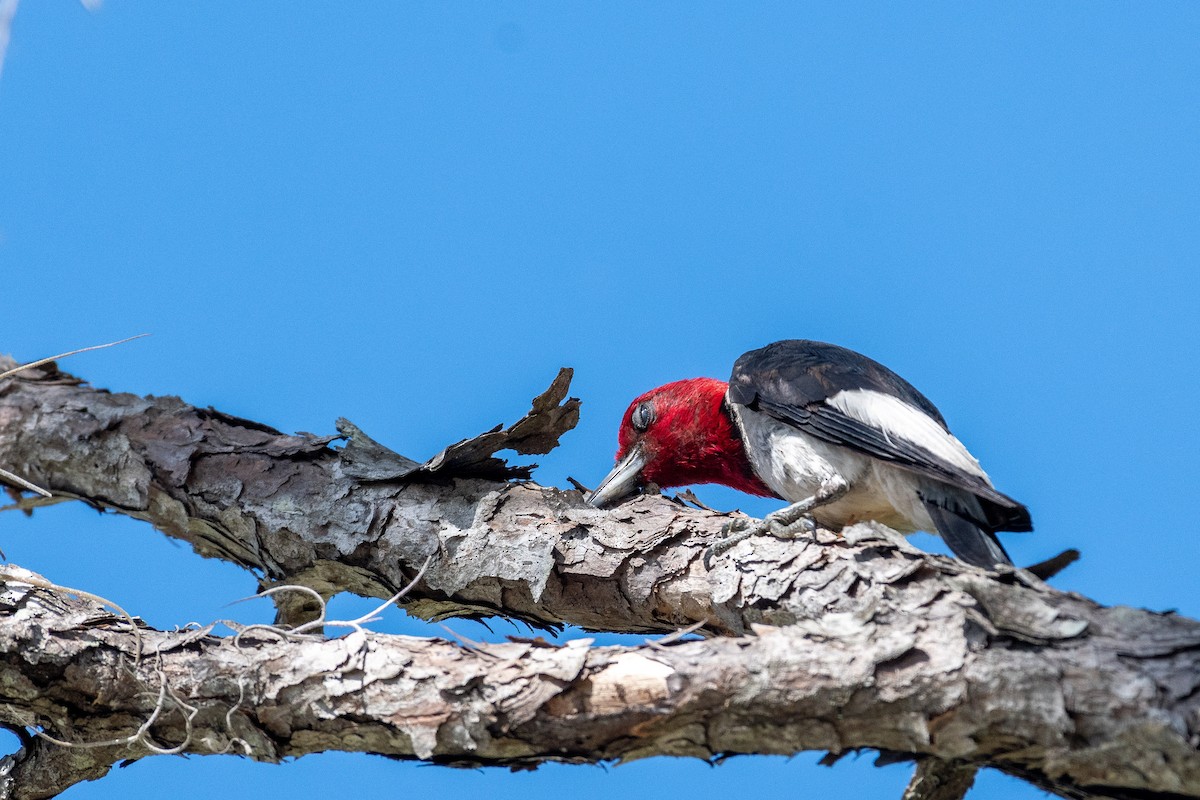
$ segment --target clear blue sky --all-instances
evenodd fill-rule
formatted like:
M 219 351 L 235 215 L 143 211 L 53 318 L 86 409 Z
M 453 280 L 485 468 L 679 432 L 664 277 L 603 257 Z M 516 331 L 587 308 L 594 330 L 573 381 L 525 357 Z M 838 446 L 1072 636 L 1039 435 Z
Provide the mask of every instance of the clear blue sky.
M 670 379 L 726 375 L 741 352 L 781 338 L 816 338 L 854 347 L 897 369 L 932 398 L 1002 489 L 1030 505 L 1037 533 L 1004 539 L 1023 564 L 1077 545 L 1085 557 L 1055 582 L 1103 601 L 1200 614 L 1196 590 L 1200 277 L 1200 5 L 1183 3 L 708 4 L 110 3 L 94 14 L 67 0 L 25 0 L 18 12 L 0 86 L 0 350 L 23 360 L 144 331 L 154 337 L 71 360 L 69 368 L 111 389 L 172 395 L 289 429 L 328 433 L 339 414 L 416 459 L 522 413 L 561 365 L 573 365 L 584 418 L 536 474 L 541 483 L 596 482 L 612 464 L 617 418 L 633 395 Z M 811 753 L 792 759 L 737 758 L 720 767 L 658 759 L 613 769 L 550 767 L 528 774 L 424 768 L 363 756 L 311 756 L 280 768 L 226 758 L 151 758 L 66 794 L 70 799 L 159 797 L 166 782 L 225 797 L 364 795 L 609 798 L 618 794 L 899 798 L 908 768 L 871 769 L 869 757 L 819 769 Z M 269 614 L 264 605 L 224 606 L 254 590 L 251 578 L 229 565 L 203 560 L 144 525 L 74 506 L 0 517 L 0 547 L 18 564 L 112 598 L 156 625 Z M 1002 775 L 987 774 L 972 799 L 1042 796 Z M 764 514 L 773 504 L 706 487 L 709 502 Z M 380 630 L 419 630 L 396 611 Z

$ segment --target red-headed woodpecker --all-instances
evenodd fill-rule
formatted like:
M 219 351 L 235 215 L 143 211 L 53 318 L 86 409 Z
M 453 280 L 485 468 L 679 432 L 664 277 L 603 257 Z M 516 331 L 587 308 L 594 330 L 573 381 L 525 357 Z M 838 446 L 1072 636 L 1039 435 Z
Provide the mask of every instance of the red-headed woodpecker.
M 665 487 L 718 482 L 752 494 L 778 497 L 792 503 L 736 537 L 737 542 L 751 534 L 794 535 L 797 527 L 810 532 L 815 524 L 836 529 L 858 521 L 875 520 L 905 533 L 936 530 L 960 559 L 984 568 L 1011 563 L 994 532 L 1032 530 L 1027 508 L 995 489 L 977 461 L 949 431 L 937 408 L 908 382 L 874 360 L 839 346 L 804 340 L 787 340 L 746 353 L 736 361 L 729 383 L 703 377 L 670 383 L 639 396 L 626 410 L 620 428 L 617 464 L 587 500 L 601 508 L 650 483 Z

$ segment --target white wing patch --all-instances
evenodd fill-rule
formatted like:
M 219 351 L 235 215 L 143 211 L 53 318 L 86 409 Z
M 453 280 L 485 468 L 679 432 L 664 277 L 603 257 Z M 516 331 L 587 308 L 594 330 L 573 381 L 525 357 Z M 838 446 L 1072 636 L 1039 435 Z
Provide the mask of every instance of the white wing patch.
M 923 448 L 941 460 L 965 472 L 988 480 L 979 463 L 958 439 L 949 433 L 934 419 L 919 409 L 894 396 L 867 389 L 842 390 L 824 401 L 849 417 L 879 430 L 885 435 L 904 439 Z

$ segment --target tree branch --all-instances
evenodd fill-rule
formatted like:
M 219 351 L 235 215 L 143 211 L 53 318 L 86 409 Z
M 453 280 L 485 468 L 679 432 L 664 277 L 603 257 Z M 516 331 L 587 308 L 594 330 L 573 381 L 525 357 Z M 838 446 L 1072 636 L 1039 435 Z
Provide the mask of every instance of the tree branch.
M 947 558 L 919 553 L 887 528 L 863 524 L 803 541 L 764 539 L 741 543 L 706 572 L 700 557 L 727 517 L 647 496 L 610 512 L 587 508 L 576 492 L 436 473 L 420 483 L 365 479 L 328 437 L 292 436 L 170 398 L 145 399 L 97 391 L 54 371 L 0 383 L 0 462 L 56 492 L 146 519 L 206 555 L 227 558 L 275 582 L 304 583 L 326 596 L 342 590 L 389 598 L 429 560 L 429 570 L 402 602 L 422 617 L 500 613 L 551 627 L 564 622 L 615 631 L 668 631 L 695 623 L 734 637 L 643 648 L 540 647 L 527 642 L 466 648 L 440 641 L 357 633 L 332 642 L 253 633 L 240 639 L 140 630 L 60 591 L 9 581 L 0 633 L 0 721 L 38 725 L 71 742 L 127 737 L 161 709 L 143 737 L 112 749 L 59 751 L 40 741 L 31 760 L 12 767 L 23 796 L 45 796 L 53 770 L 23 765 L 79 761 L 88 768 L 182 744 L 187 752 L 215 752 L 245 742 L 252 757 L 267 760 L 327 749 L 361 750 L 438 762 L 524 766 L 547 760 L 592 761 L 664 754 L 700 756 L 873 748 L 1008 771 L 1066 797 L 1200 797 L 1200 622 L 1125 608 L 1107 608 L 1054 590 L 1023 570 L 990 575 Z
M 807 625 L 757 628 L 755 636 L 638 647 L 590 647 L 586 640 L 555 647 L 526 642 L 465 647 L 450 642 L 356 632 L 340 639 L 286 638 L 262 629 L 223 639 L 208 631 L 163 632 L 136 627 L 85 598 L 39 584 L 39 577 L 17 572 L 0 586 L 0 685 L 6 687 L 0 713 L 10 723 L 42 726 L 55 737 L 72 743 L 105 742 L 95 751 L 37 741 L 31 758 L 13 768 L 14 797 L 45 797 L 63 789 L 63 782 L 96 777 L 98 765 L 168 749 L 197 754 L 243 752 L 265 762 L 325 750 L 358 750 L 446 764 L 522 767 L 546 761 L 591 762 L 666 754 L 710 758 L 737 753 L 790 753 L 807 749 L 843 750 L 866 747 L 954 759 L 1037 775 L 1057 788 L 1123 797 L 1198 793 L 1200 772 L 1194 747 L 1180 735 L 1178 710 L 1150 699 L 1154 658 L 1143 655 L 1119 673 L 1086 669 L 1103 657 L 1094 642 L 1044 648 L 994 646 L 977 650 L 982 633 L 902 615 L 883 628 L 837 616 Z M 1124 698 L 1124 705 L 1098 708 L 1099 698 Z

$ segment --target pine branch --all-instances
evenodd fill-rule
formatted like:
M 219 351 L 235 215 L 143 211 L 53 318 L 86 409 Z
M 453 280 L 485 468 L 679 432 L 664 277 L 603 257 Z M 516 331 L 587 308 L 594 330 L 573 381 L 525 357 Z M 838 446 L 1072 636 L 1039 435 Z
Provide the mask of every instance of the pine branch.
M 10 765 L 14 798 L 49 796 L 78 780 L 95 778 L 115 761 L 164 752 L 203 754 L 237 752 L 265 762 L 326 750 L 357 750 L 442 764 L 524 767 L 547 761 L 587 763 L 667 754 L 711 758 L 733 754 L 871 748 L 957 759 L 961 765 L 989 765 L 1019 773 L 1033 771 L 1063 794 L 1081 791 L 1117 797 L 1195 795 L 1200 784 L 1195 751 L 1173 728 L 1182 721 L 1161 705 L 1152 712 L 1130 687 L 1152 691 L 1146 653 L 1118 673 L 1086 668 L 1098 662 L 1121 663 L 1093 642 L 1064 647 L 963 647 L 962 630 L 906 616 L 863 624 L 840 616 L 804 626 L 758 627 L 755 636 L 630 647 L 591 647 L 586 640 L 559 647 L 533 642 L 471 645 L 357 631 L 337 640 L 251 629 L 236 637 L 217 637 L 210 630 L 163 632 L 144 627 L 28 573 L 15 573 L 0 584 L 0 686 L 5 687 L 0 713 L 9 724 L 36 725 L 66 745 L 37 739 L 27 760 Z M 1096 701 L 1126 698 L 1102 711 Z

